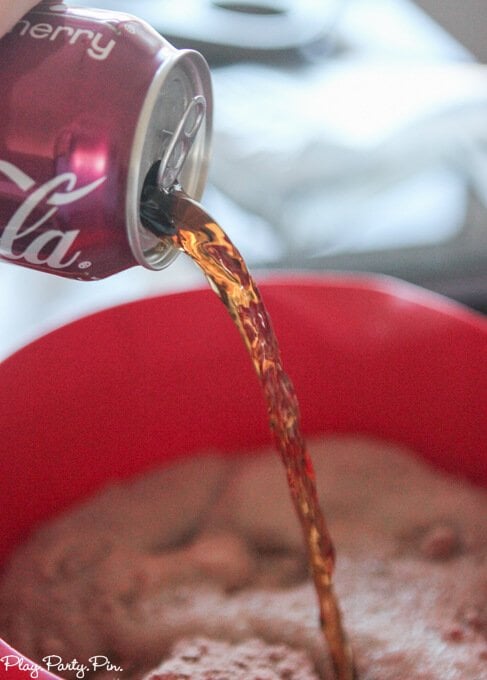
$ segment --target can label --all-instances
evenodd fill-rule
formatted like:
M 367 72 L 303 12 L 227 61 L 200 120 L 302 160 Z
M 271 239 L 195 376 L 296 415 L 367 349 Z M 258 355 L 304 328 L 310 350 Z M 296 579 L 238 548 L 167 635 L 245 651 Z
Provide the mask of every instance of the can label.
M 0 159 L 0 172 L 20 191 L 27 196 L 6 224 L 0 237 L 0 253 L 2 257 L 13 260 L 23 259 L 31 265 L 45 265 L 53 269 L 61 269 L 72 266 L 81 256 L 81 251 L 78 251 L 67 260 L 67 253 L 74 245 L 81 230 L 70 230 L 63 232 L 56 229 L 48 229 L 40 231 L 43 225 L 54 218 L 60 207 L 72 204 L 82 200 L 106 181 L 106 175 L 82 187 L 74 172 L 65 172 L 37 186 L 35 180 L 13 164 Z M 30 243 L 20 250 L 15 246 L 27 236 L 31 238 Z M 36 221 L 29 224 L 32 214 L 36 212 Z M 46 248 L 50 251 L 46 257 L 41 254 Z
M 128 237 L 127 217 L 128 181 L 134 170 L 130 165 L 135 133 L 142 108 L 156 73 L 164 61 L 163 40 L 135 18 L 116 13 L 69 8 L 62 3 L 45 3 L 39 5 L 16 24 L 0 42 L 0 81 L 3 87 L 0 108 L 0 260 L 80 280 L 97 280 L 137 264 Z M 125 25 L 136 28 L 137 35 L 127 32 Z M 154 41 L 148 49 L 146 35 Z
M 43 40 L 51 42 L 62 41 L 71 46 L 75 46 L 79 43 L 86 47 L 86 54 L 92 59 L 99 61 L 104 61 L 109 57 L 116 45 L 116 41 L 112 38 L 108 39 L 101 32 L 90 29 L 71 26 L 69 24 L 59 25 L 47 21 L 37 22 L 24 18 L 18 22 L 11 32 L 20 37 L 29 38 L 36 40 Z M 49 8 L 51 12 L 57 10 L 55 5 Z M 60 5 L 64 13 L 67 7 Z

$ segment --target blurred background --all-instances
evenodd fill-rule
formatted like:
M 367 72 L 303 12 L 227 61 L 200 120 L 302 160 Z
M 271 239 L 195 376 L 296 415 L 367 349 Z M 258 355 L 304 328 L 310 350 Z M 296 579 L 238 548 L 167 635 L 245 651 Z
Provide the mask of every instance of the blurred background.
M 215 103 L 214 137 L 209 183 L 202 203 L 222 225 L 259 277 L 288 272 L 356 271 L 393 275 L 450 296 L 483 312 L 487 311 L 487 69 L 487 14 L 484 0 L 268 0 L 79 0 L 69 3 L 131 12 L 147 20 L 177 47 L 194 47 L 204 53 L 212 69 Z M 163 272 L 151 272 L 138 267 L 97 283 L 80 283 L 0 263 L 0 359 L 46 330 L 96 309 L 145 296 L 204 285 L 204 281 L 191 262 L 182 257 Z

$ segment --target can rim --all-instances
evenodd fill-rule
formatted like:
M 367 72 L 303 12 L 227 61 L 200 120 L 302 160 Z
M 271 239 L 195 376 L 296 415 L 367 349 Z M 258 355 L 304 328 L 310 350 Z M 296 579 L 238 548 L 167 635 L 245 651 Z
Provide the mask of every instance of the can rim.
M 128 240 L 134 257 L 139 264 L 151 270 L 161 270 L 174 261 L 179 252 L 169 239 L 159 241 L 157 247 L 148 251 L 144 249 L 141 237 L 145 230 L 140 220 L 140 195 L 143 182 L 145 178 L 141 178 L 141 161 L 148 128 L 159 96 L 164 84 L 176 65 L 181 65 L 196 72 L 199 78 L 201 88 L 207 104 L 205 120 L 202 125 L 201 136 L 198 147 L 190 157 L 195 166 L 191 174 L 191 182 L 185 188 L 190 197 L 199 200 L 203 193 L 207 181 L 212 128 L 212 89 L 209 68 L 203 56 L 195 50 L 174 50 L 173 54 L 168 54 L 166 42 L 163 61 L 155 74 L 144 101 L 136 125 L 128 169 L 126 207 L 126 224 Z

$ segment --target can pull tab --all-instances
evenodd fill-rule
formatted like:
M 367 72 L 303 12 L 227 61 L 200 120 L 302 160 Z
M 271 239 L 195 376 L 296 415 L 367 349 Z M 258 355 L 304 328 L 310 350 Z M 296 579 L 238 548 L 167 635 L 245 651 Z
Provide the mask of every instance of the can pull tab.
M 184 112 L 181 120 L 174 133 L 161 161 L 160 166 L 158 171 L 157 182 L 158 187 L 164 190 L 168 190 L 176 183 L 205 115 L 206 111 L 206 101 L 203 96 L 199 95 L 192 99 Z

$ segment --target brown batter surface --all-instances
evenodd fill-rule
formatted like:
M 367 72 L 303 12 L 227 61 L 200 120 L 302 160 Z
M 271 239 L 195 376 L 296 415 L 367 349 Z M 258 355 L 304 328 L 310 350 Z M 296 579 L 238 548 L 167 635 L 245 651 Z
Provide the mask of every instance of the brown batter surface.
M 40 664 L 46 655 L 87 663 L 95 655 L 104 655 L 124 672 L 92 672 L 90 680 L 112 679 L 190 680 L 314 680 L 332 677 L 317 620 L 318 610 L 304 559 L 300 531 L 292 508 L 282 466 L 274 452 L 265 455 L 236 457 L 202 456 L 124 484 L 112 485 L 93 499 L 39 529 L 10 559 L 0 581 L 0 635 Z M 404 449 L 362 438 L 338 437 L 312 442 L 310 447 L 317 471 L 318 489 L 338 552 L 336 586 L 356 658 L 359 680 L 487 680 L 487 493 L 430 469 Z

